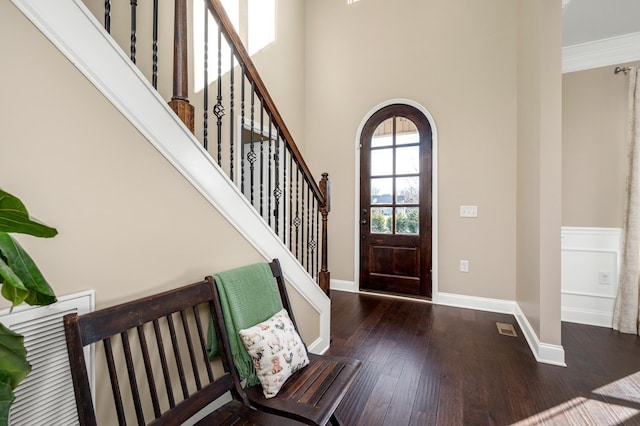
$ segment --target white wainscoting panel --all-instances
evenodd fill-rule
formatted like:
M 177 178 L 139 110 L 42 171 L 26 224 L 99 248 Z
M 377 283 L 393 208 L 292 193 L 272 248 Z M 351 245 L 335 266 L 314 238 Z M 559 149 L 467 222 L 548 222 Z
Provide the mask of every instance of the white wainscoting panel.
M 622 229 L 615 228 L 562 227 L 561 263 L 562 261 L 561 292 L 562 321 L 607 327 L 612 327 L 613 310 L 617 292 L 621 245 Z M 601 273 L 609 274 L 609 284 L 600 284 L 600 277 Z

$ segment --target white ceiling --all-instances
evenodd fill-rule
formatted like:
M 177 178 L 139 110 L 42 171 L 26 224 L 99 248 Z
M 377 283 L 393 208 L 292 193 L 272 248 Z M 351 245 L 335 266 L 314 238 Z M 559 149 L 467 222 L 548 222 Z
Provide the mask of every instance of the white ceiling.
M 640 32 L 640 0 L 571 0 L 563 9 L 563 47 L 576 45 L 619 36 L 627 34 Z

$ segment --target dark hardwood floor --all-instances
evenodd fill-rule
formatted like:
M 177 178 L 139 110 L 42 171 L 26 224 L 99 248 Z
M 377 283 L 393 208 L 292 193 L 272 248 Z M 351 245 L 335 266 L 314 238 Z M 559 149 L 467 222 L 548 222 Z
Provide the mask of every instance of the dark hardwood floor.
M 365 294 L 356 294 L 332 291 L 331 354 L 348 356 L 363 360 L 363 368 L 337 412 L 346 425 L 533 425 L 640 425 L 640 340 L 639 336 L 620 334 L 610 329 L 566 323 L 562 324 L 562 343 L 565 350 L 567 367 L 557 367 L 536 362 L 513 316 L 442 306 Z M 517 338 L 497 334 L 496 322 L 513 323 L 518 334 Z

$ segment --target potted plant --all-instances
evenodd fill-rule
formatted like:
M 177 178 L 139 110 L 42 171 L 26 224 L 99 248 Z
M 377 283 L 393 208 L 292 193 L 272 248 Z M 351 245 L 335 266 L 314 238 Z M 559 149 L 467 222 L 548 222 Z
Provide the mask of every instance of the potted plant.
M 1 293 L 4 298 L 11 302 L 12 308 L 22 303 L 33 305 L 48 305 L 56 301 L 56 297 L 53 291 L 31 258 L 10 233 L 19 233 L 32 235 L 38 237 L 51 238 L 57 234 L 57 230 L 47 226 L 31 218 L 23 203 L 16 197 L 0 189 L 0 279 Z M 31 370 L 31 365 L 27 362 L 23 336 L 10 330 L 0 322 L 0 426 L 8 425 L 8 418 L 10 407 L 15 397 L 13 391 Z

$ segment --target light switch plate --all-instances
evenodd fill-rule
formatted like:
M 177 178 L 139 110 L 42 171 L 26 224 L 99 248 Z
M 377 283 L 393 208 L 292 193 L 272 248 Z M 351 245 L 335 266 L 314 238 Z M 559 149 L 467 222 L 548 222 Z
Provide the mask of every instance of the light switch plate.
M 466 217 L 473 218 L 478 217 L 478 206 L 460 206 L 460 217 Z

